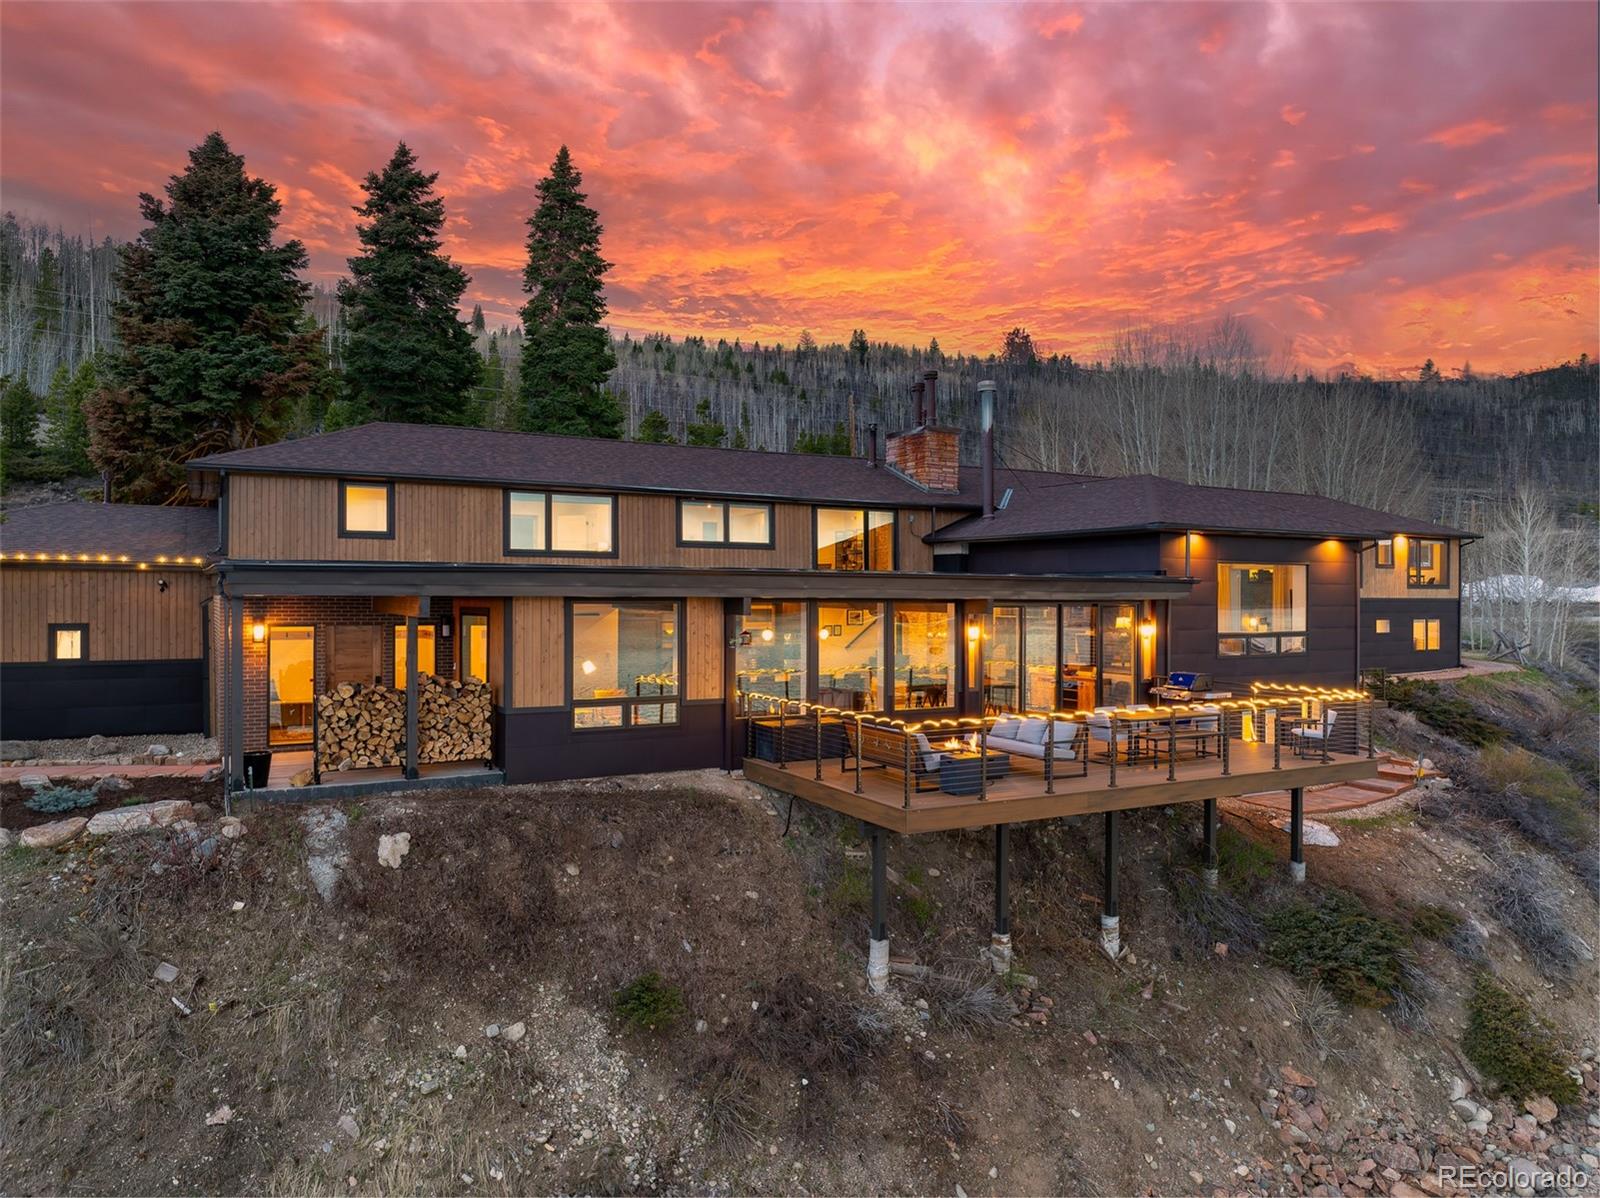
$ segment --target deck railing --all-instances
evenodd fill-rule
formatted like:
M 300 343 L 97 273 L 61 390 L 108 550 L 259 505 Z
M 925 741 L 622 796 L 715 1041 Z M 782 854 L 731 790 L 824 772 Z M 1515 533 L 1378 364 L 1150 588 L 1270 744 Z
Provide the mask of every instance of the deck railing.
M 1058 779 L 1089 776 L 1091 764 L 1104 768 L 1108 790 L 1128 781 L 1128 770 L 1166 764 L 1166 781 L 1177 781 L 1180 759 L 1216 759 L 1223 777 L 1232 774 L 1236 744 L 1271 744 L 1274 771 L 1282 768 L 1285 754 L 1329 762 L 1338 755 L 1375 757 L 1371 698 L 1362 691 L 1258 683 L 1247 698 L 1172 706 L 1021 713 L 912 720 L 741 691 L 738 709 L 747 716 L 745 756 L 775 764 L 779 770 L 805 770 L 822 781 L 824 762 L 836 760 L 857 794 L 862 792 L 864 770 L 899 775 L 903 806 L 909 810 L 918 794 L 934 789 L 986 799 L 992 783 L 1015 772 L 1038 772 L 1046 794 L 1054 794 Z M 1026 738 L 1021 735 L 1024 722 L 1032 725 Z

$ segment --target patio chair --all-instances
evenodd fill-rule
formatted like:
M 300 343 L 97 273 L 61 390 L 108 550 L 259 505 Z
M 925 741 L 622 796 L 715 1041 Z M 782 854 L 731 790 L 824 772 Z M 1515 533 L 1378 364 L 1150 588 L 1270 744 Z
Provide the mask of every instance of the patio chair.
M 1288 732 L 1293 754 L 1298 757 L 1316 756 L 1326 759 L 1338 713 L 1332 706 L 1326 706 L 1320 719 L 1315 718 L 1296 720 L 1289 725 Z

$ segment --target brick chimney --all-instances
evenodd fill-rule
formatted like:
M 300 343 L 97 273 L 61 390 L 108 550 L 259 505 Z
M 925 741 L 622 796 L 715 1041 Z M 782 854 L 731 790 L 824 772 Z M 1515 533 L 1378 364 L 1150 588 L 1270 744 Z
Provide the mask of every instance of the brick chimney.
M 951 494 L 959 492 L 959 429 L 935 424 L 937 372 L 928 371 L 921 382 L 913 386 L 915 428 L 887 437 L 885 447 L 885 464 L 928 492 Z

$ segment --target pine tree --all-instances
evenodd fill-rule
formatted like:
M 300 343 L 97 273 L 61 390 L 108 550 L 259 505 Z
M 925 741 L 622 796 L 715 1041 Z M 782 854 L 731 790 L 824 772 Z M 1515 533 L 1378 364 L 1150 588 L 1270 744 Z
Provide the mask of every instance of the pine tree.
M 1435 384 L 1441 381 L 1441 375 L 1431 358 L 1428 358 L 1418 372 L 1418 382 L 1424 384 Z
M 722 423 L 712 419 L 710 401 L 702 398 L 696 406 L 697 420 L 688 424 L 686 428 L 686 443 L 693 446 L 721 446 L 726 437 L 726 428 Z
M 587 205 L 580 172 L 574 167 L 567 146 L 561 146 L 549 173 L 537 186 L 539 205 L 529 220 L 528 258 L 522 288 L 530 296 L 521 313 L 525 332 L 520 371 L 521 423 L 526 430 L 619 438 L 625 421 L 617 398 L 602 386 L 616 362 L 603 321 L 607 313 L 601 278 L 611 265 L 600 256 L 601 225 L 596 211 Z
M 675 444 L 676 440 L 671 434 L 669 422 L 659 410 L 649 409 L 640 420 L 636 440 L 640 442 L 659 444 Z
M 76 371 L 70 371 L 64 363 L 57 370 L 44 400 L 44 412 L 48 426 L 45 438 L 47 451 L 54 462 L 76 473 L 89 472 L 92 468 L 88 455 L 88 432 L 85 408 L 97 388 L 95 358 L 83 359 Z
M 481 304 L 474 304 L 470 322 L 471 331 L 475 335 L 482 334 L 486 329 L 486 323 Z
M 0 381 L 0 446 L 7 450 L 7 455 L 31 453 L 34 449 L 39 415 L 39 401 L 29 387 L 25 375 L 19 374 Z
M 849 342 L 849 350 L 856 356 L 858 363 L 864 365 L 869 351 L 869 343 L 864 330 L 860 329 L 854 329 Z
M 276 439 L 293 410 L 320 387 L 324 369 L 319 333 L 305 312 L 310 287 L 297 276 L 308 260 L 300 241 L 273 244 L 281 206 L 270 183 L 247 176 L 242 157 L 234 154 L 220 133 L 212 133 L 189 154 L 189 166 L 167 184 L 165 201 L 141 193 L 139 210 L 149 225 L 123 250 L 117 274 L 119 296 L 114 313 L 120 353 L 107 361 L 101 386 L 88 408 L 91 460 L 110 474 L 115 498 L 139 503 L 187 500 L 185 462 L 205 454 L 256 445 Z
M 415 155 L 402 141 L 381 173 L 368 173 L 362 185 L 368 199 L 354 210 L 364 221 L 357 230 L 363 251 L 349 260 L 351 277 L 338 284 L 347 337 L 342 354 L 349 418 L 425 423 L 469 424 L 483 362 L 457 309 L 469 278 L 441 252 L 441 233 L 445 219 L 443 199 L 432 194 L 437 175 L 420 172 Z

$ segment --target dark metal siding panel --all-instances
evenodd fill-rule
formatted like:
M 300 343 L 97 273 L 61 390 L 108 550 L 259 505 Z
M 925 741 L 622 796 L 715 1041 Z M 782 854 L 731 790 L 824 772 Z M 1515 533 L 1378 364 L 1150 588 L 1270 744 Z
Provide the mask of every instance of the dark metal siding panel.
M 1455 597 L 1436 597 L 1427 599 L 1364 599 L 1361 603 L 1361 660 L 1363 669 L 1381 669 L 1392 673 L 1449 669 L 1460 665 L 1459 603 Z M 1440 649 L 1436 651 L 1417 651 L 1412 648 L 1412 620 L 1430 618 L 1440 620 Z M 1376 621 L 1381 618 L 1389 618 L 1392 630 L 1387 634 L 1376 633 Z
M 1111 536 L 971 543 L 969 550 L 967 570 L 972 573 L 1000 573 L 1153 574 L 1162 569 L 1160 535 L 1154 532 L 1137 532 Z
M 0 730 L 6 738 L 21 739 L 181 733 L 200 731 L 204 725 L 205 667 L 203 659 L 166 661 L 59 663 L 19 663 L 3 665 L 4 686 L 0 688 Z
M 1356 567 L 1353 547 L 1344 541 L 1205 534 L 1196 538 L 1189 551 L 1190 570 L 1196 580 L 1189 596 L 1170 599 L 1169 669 L 1210 673 L 1218 687 L 1243 694 L 1251 681 L 1288 681 L 1322 685 L 1351 685 L 1357 678 L 1356 638 Z M 1217 654 L 1217 565 L 1221 562 L 1307 564 L 1307 653 L 1298 655 L 1220 658 Z M 1169 574 L 1181 577 L 1184 571 L 1184 535 L 1171 533 L 1162 538 L 1162 561 Z
M 538 711 L 496 711 L 496 742 L 508 783 L 550 781 L 699 768 L 721 768 L 725 759 L 727 739 L 724 704 L 718 701 L 694 703 L 680 702 L 678 725 L 655 728 L 574 731 L 569 709 Z

